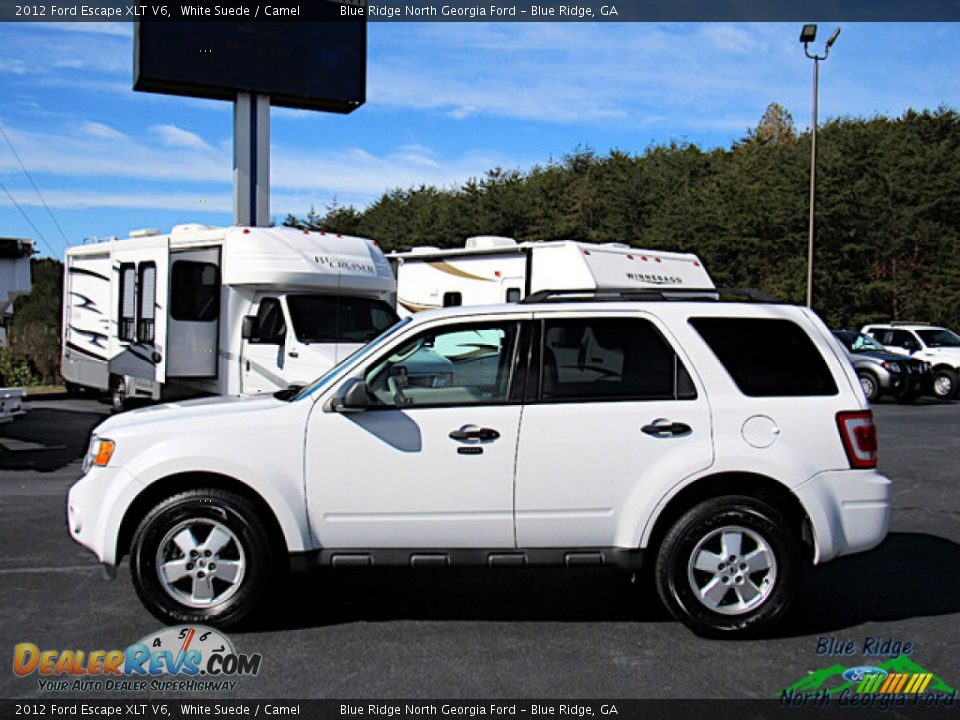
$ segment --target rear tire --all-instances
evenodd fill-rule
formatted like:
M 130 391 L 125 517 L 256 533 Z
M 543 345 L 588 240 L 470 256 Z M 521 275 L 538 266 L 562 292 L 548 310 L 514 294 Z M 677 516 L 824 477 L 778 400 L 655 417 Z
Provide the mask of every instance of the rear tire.
M 880 396 L 881 392 L 880 383 L 874 374 L 868 371 L 860 371 L 857 375 L 866 398 L 869 402 L 874 403 Z
M 223 628 L 237 623 L 250 615 L 263 599 L 279 564 L 267 529 L 259 515 L 258 508 L 247 498 L 228 491 L 210 488 L 201 488 L 180 493 L 161 502 L 145 516 L 134 535 L 130 556 L 131 573 L 138 596 L 152 614 L 165 623 L 172 624 L 198 622 Z
M 952 400 L 957 396 L 958 386 L 958 374 L 954 369 L 944 367 L 935 370 L 932 379 L 932 386 L 933 394 L 937 399 L 946 400 Z
M 667 533 L 658 551 L 655 566 L 657 589 L 662 601 L 673 616 L 702 636 L 731 638 L 758 634 L 783 618 L 799 591 L 802 571 L 801 543 L 784 516 L 771 505 L 746 496 L 724 496 L 702 502 L 684 514 Z

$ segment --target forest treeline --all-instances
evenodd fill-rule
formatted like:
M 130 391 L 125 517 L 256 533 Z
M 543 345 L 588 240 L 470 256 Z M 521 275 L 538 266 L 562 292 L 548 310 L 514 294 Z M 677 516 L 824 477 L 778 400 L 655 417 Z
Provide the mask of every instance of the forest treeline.
M 649 146 L 638 154 L 617 150 L 602 155 L 584 147 L 524 172 L 497 168 L 456 188 L 417 187 L 392 190 L 364 209 L 341 205 L 286 218 L 286 224 L 370 237 L 387 250 L 420 245 L 459 247 L 471 235 L 496 234 L 523 240 L 574 239 L 595 242 L 621 242 L 645 248 L 694 252 L 701 256 L 717 285 L 756 287 L 784 300 L 802 304 L 805 298 L 810 148 L 810 134 L 797 132 L 788 111 L 772 103 L 757 126 L 729 148 L 705 150 L 689 143 Z M 856 327 L 868 320 L 893 318 L 937 322 L 960 330 L 960 115 L 950 108 L 909 112 L 897 118 L 841 118 L 823 125 L 819 132 L 818 197 L 814 308 L 834 327 Z M 0 352 L 0 374 L 9 383 L 55 382 L 59 360 L 62 265 L 53 259 L 33 260 L 33 293 L 17 299 L 8 328 L 9 346 Z
M 394 189 L 364 209 L 339 205 L 286 218 L 286 224 L 374 238 L 387 250 L 420 245 L 458 247 L 471 235 L 494 234 L 525 240 L 572 239 L 596 242 L 621 242 L 640 247 L 698 253 L 718 285 L 757 287 L 789 302 L 805 301 L 810 157 L 810 133 L 798 133 L 787 110 L 773 103 L 755 128 L 728 149 L 705 150 L 689 143 L 649 146 L 639 155 L 615 149 L 602 155 L 584 147 L 524 172 L 497 168 L 456 188 L 419 187 Z M 934 111 L 909 111 L 900 117 L 842 118 L 821 126 L 818 135 L 818 180 L 814 307 L 832 326 L 859 326 L 863 321 L 883 318 L 924 320 L 956 326 L 960 311 L 960 121 L 957 111 L 941 108 Z

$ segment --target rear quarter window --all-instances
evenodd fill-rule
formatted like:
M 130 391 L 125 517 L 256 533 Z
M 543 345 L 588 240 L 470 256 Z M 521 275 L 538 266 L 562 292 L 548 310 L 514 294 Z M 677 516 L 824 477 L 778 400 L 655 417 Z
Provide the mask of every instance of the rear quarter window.
M 805 331 L 797 324 L 788 320 L 760 318 L 730 318 L 700 317 L 689 321 L 723 365 L 742 393 L 749 397 L 829 396 L 838 394 L 837 386 L 821 354 Z

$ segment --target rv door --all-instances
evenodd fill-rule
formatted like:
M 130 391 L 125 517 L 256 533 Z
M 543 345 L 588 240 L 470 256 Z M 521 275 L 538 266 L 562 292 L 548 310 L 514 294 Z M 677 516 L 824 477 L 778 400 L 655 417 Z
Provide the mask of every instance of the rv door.
M 133 246 L 115 250 L 113 258 L 117 281 L 114 285 L 114 310 L 116 321 L 116 332 L 112 338 L 109 371 L 111 375 L 129 376 L 159 383 L 164 382 L 166 374 L 168 293 L 168 249 L 166 237 L 139 239 Z

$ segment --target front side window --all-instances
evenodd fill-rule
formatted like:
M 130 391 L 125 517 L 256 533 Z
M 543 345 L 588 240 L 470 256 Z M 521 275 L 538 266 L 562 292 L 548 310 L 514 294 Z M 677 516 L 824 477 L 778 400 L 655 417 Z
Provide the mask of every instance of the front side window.
M 920 344 L 910 331 L 904 330 L 893 330 L 890 336 L 890 340 L 887 344 L 895 347 L 899 347 L 908 350 L 915 350 L 920 348 Z
M 762 318 L 699 317 L 689 321 L 720 361 L 743 394 L 752 397 L 828 396 L 838 394 L 837 386 L 821 354 L 805 331 L 793 321 Z
M 517 334 L 517 322 L 448 326 L 423 332 L 385 357 L 368 371 L 365 381 L 379 404 L 386 407 L 402 407 L 495 404 L 508 401 Z
M 171 271 L 171 297 L 170 301 L 171 317 L 178 321 L 205 322 L 216 320 L 219 313 L 219 272 L 217 266 L 211 263 L 178 260 L 173 263 Z
M 276 345 L 283 344 L 286 336 L 286 324 L 280 302 L 277 298 L 267 297 L 261 300 L 258 310 L 255 334 L 248 341 L 253 344 L 272 344 Z
M 540 382 L 540 400 L 549 401 L 692 399 L 697 395 L 689 375 L 674 350 L 651 322 L 638 318 L 550 319 L 544 322 Z
M 397 316 L 390 306 L 380 300 L 358 297 L 318 295 L 287 295 L 287 301 L 294 332 L 299 341 L 305 343 L 366 343 L 377 337 L 398 320 Z
M 139 264 L 138 273 L 139 317 L 137 323 L 137 342 L 146 344 L 153 343 L 155 332 L 156 290 L 156 265 L 152 262 L 145 262 Z

